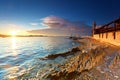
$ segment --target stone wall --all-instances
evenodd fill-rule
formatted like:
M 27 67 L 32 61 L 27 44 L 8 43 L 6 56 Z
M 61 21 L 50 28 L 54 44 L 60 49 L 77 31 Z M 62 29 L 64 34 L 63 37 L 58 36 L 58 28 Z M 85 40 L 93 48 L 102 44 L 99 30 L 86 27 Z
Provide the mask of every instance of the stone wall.
M 108 42 L 112 44 L 119 45 L 120 47 L 120 31 L 117 31 L 116 34 L 116 38 L 114 40 L 114 37 L 113 32 L 104 33 L 102 34 L 103 33 L 99 34 L 95 34 L 92 36 L 96 39 L 102 40 L 103 41 Z M 106 36 L 107 36 L 107 37 L 106 38 Z

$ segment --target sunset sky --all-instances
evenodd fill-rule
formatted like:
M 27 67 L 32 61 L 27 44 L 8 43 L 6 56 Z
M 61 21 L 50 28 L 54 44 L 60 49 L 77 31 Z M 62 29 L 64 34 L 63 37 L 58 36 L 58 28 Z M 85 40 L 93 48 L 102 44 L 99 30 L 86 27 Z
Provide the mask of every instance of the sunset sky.
M 119 17 L 120 15 L 120 1 L 118 0 L 0 0 L 0 34 L 9 34 L 12 32 L 17 32 L 17 34 L 34 34 L 53 35 L 66 35 L 75 34 L 86 35 L 90 34 L 91 30 L 92 22 L 95 21 L 99 24 L 104 24 Z

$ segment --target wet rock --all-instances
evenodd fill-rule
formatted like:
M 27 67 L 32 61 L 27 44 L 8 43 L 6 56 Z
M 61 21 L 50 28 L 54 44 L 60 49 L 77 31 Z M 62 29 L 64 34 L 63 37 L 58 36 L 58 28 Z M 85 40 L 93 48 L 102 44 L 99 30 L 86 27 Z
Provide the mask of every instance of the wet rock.
M 98 64 L 99 64 L 99 62 L 103 59 L 105 54 L 103 50 L 102 52 L 100 48 L 95 48 L 97 49 L 92 50 L 87 53 L 81 53 L 83 54 L 80 53 L 76 55 L 69 60 L 69 62 L 68 62 L 63 66 L 65 67 L 62 67 L 61 71 L 56 72 L 52 72 L 49 76 L 48 74 L 48 78 L 51 78 L 53 80 L 55 79 L 60 80 L 62 78 L 66 78 L 71 77 L 72 78 L 70 75 L 74 73 L 78 73 L 79 74 L 85 71 L 88 71 L 94 67 Z
M 41 60 L 54 59 L 60 56 L 62 57 L 66 57 L 67 56 L 76 54 L 76 52 L 81 51 L 79 47 L 75 47 L 77 48 L 74 48 L 70 51 L 63 53 L 55 54 L 51 54 L 43 58 L 38 58 Z

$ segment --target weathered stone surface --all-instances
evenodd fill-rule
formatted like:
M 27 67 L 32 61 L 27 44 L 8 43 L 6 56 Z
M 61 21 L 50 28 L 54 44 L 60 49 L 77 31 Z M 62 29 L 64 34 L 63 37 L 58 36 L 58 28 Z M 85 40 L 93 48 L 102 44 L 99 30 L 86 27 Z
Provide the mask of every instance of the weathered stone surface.
M 77 52 L 82 50 L 81 49 L 77 47 L 75 48 L 74 48 L 70 51 L 64 53 L 54 54 L 49 55 L 44 58 L 38 58 L 41 60 L 54 59 L 60 56 L 65 57 L 69 55 L 73 55 Z
M 116 54 L 115 55 L 109 65 L 109 68 L 112 68 L 116 66 L 114 65 L 118 65 L 116 64 L 120 62 L 120 54 L 118 53 Z
M 59 80 L 62 78 L 64 78 L 68 79 L 69 78 L 71 74 L 76 73 L 80 74 L 82 72 L 87 71 L 91 69 L 97 65 L 100 61 L 102 58 L 103 60 L 104 55 L 105 55 L 104 51 L 100 51 L 102 50 L 98 48 L 102 48 L 100 47 L 99 47 L 95 49 L 90 51 L 87 53 L 82 53 L 80 52 L 75 56 L 70 59 L 69 62 L 67 62 L 64 66 L 64 68 L 60 69 L 63 71 L 57 72 L 51 72 L 50 76 L 49 74 L 48 77 L 49 78 L 52 80 L 56 79 Z

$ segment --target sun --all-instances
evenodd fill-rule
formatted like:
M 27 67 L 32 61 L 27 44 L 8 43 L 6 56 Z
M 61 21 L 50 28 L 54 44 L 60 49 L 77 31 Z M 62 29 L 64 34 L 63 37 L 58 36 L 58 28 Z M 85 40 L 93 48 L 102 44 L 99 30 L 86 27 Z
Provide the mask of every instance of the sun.
M 13 36 L 17 35 L 17 32 L 16 31 L 12 31 L 10 34 Z

